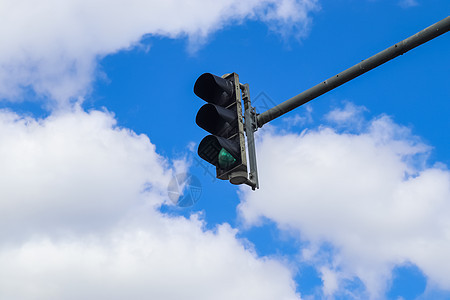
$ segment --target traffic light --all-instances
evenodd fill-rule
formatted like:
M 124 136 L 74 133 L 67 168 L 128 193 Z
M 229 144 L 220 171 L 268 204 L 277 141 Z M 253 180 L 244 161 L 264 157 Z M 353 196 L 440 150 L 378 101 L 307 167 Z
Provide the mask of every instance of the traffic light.
M 209 103 L 202 106 L 198 112 L 196 118 L 196 124 L 211 134 L 205 137 L 200 143 L 198 149 L 198 155 L 203 159 L 216 167 L 217 178 L 224 180 L 230 180 L 231 183 L 236 184 L 248 183 L 247 161 L 241 98 L 241 87 L 239 83 L 239 79 L 236 73 L 227 74 L 221 77 L 208 73 L 204 73 L 196 81 L 194 87 L 194 93 L 199 97 Z

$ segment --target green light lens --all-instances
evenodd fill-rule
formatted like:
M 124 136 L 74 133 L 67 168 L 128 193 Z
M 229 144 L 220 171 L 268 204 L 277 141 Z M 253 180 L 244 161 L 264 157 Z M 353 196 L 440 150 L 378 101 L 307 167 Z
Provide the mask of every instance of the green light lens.
M 226 149 L 222 148 L 219 153 L 218 156 L 218 163 L 220 168 L 225 169 L 226 169 L 232 166 L 236 161 L 236 160 Z

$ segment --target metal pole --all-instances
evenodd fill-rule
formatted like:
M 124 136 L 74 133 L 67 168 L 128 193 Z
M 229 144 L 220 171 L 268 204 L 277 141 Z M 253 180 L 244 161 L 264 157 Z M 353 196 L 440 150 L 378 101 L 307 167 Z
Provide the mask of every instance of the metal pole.
M 257 129 L 256 112 L 254 108 L 251 105 L 249 86 L 248 84 L 241 85 L 243 93 L 242 97 L 244 102 L 245 114 L 245 130 L 247 137 L 247 144 L 249 159 L 250 170 L 248 183 L 247 184 L 251 186 L 252 190 L 259 189 L 259 184 L 257 168 L 256 149 L 255 144 L 254 133 Z
M 386 49 L 363 61 L 309 89 L 258 115 L 257 119 L 258 127 L 262 127 L 266 123 L 304 104 L 337 87 L 365 73 L 398 56 L 403 54 L 412 49 L 450 30 L 450 16 L 404 40 Z

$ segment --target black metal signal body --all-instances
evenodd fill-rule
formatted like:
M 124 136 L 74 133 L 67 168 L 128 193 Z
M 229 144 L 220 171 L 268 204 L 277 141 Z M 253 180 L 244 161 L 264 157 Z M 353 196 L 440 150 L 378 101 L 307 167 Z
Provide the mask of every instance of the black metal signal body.
M 200 142 L 198 149 L 198 155 L 203 159 L 216 166 L 217 179 L 228 180 L 234 184 L 241 184 L 247 182 L 247 167 L 244 128 L 242 113 L 241 93 L 238 75 L 235 73 L 227 74 L 221 77 L 208 73 L 204 73 L 197 80 L 194 86 L 194 93 L 199 97 L 209 103 L 202 106 L 198 112 L 196 118 L 197 125 L 212 134 L 207 136 Z

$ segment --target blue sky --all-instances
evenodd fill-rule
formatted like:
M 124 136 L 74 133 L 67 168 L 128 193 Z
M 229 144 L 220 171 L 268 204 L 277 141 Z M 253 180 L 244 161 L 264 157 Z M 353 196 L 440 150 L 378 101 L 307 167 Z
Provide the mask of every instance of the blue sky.
M 450 299 L 449 263 L 450 233 L 450 144 L 449 103 L 450 37 L 447 33 L 275 120 L 256 131 L 260 189 L 254 192 L 246 186 L 234 186 L 211 176 L 215 169 L 199 159 L 195 149 L 206 133 L 195 124 L 195 115 L 204 102 L 193 94 L 194 81 L 203 73 L 239 73 L 241 82 L 249 84 L 254 107 L 260 112 L 297 94 L 448 16 L 450 4 L 447 0 L 383 0 L 183 1 L 50 1 L 37 4 L 30 0 L 1 0 L 0 9 L 2 48 L 0 52 L 0 167 L 0 225 L 0 297 L 7 299 L 96 299 L 101 298 L 202 299 Z M 168 194 L 169 182 L 185 172 L 194 176 L 201 185 L 201 196 L 192 207 L 175 207 Z

